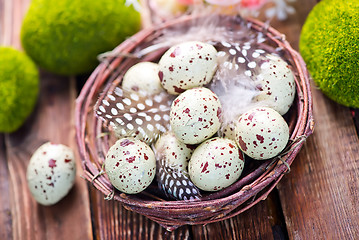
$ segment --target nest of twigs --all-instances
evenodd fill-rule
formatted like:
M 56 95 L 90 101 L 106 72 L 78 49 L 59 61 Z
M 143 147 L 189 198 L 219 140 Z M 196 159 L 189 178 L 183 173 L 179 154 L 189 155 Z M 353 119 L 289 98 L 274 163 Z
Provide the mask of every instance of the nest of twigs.
M 244 20 L 239 17 L 223 17 L 223 26 L 233 31 L 243 26 L 243 22 L 254 32 L 261 32 L 267 39 L 266 44 L 288 62 L 295 75 L 297 94 L 293 105 L 285 117 L 290 128 L 290 139 L 286 149 L 278 157 L 264 161 L 253 161 L 247 164 L 241 177 L 237 182 L 222 190 L 214 193 L 204 193 L 199 201 L 175 201 L 164 198 L 161 194 L 156 184 L 152 183 L 145 191 L 135 195 L 125 194 L 114 189 L 105 173 L 103 175 L 103 165 L 106 154 L 113 141 L 112 137 L 106 133 L 100 120 L 96 118 L 93 108 L 97 100 L 103 98 L 107 91 L 119 85 L 122 77 L 128 68 L 140 61 L 157 61 L 166 49 L 162 48 L 151 52 L 140 58 L 134 57 L 136 51 L 146 48 L 167 29 L 174 27 L 180 27 L 187 28 L 194 16 L 186 16 L 181 18 L 142 30 L 115 48 L 94 71 L 85 84 L 76 102 L 76 128 L 77 140 L 85 178 L 108 198 L 118 201 L 127 209 L 137 212 L 157 222 L 167 229 L 172 230 L 179 226 L 187 224 L 205 224 L 230 218 L 243 212 L 267 197 L 285 173 L 289 172 L 290 166 L 307 138 L 313 132 L 312 101 L 308 73 L 304 62 L 298 52 L 293 49 L 281 33 L 259 21 L 250 19 Z

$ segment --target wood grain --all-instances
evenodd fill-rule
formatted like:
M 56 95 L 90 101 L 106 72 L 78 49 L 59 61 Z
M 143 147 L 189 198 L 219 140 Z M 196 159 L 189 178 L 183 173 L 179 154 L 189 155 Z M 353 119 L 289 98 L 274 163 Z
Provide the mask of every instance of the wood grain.
M 74 137 L 73 113 L 75 96 L 75 88 L 74 80 L 49 74 L 41 74 L 41 91 L 39 102 L 34 113 L 22 128 L 16 132 L 6 136 L 7 161 L 9 170 L 9 181 L 13 239 L 92 239 L 92 230 L 90 213 L 89 208 L 89 198 L 87 190 L 87 183 L 80 177 L 81 173 L 80 161 L 77 161 L 77 177 L 74 188 L 70 192 L 63 200 L 53 206 L 47 207 L 39 205 L 32 197 L 27 187 L 26 176 L 26 169 L 30 158 L 33 152 L 43 143 L 47 141 L 64 144 L 76 149 Z
M 0 239 L 10 239 L 12 235 L 12 227 L 11 208 L 9 196 L 10 194 L 9 183 L 8 185 L 9 179 L 9 172 L 7 164 L 6 153 L 6 149 L 4 141 L 4 135 L 0 134 L 0 194 L 0 231 Z
M 25 15 L 29 5 L 31 1 L 29 0 L 0 0 L 0 44 L 2 45 L 15 47 L 17 49 L 21 49 L 20 34 L 21 25 L 24 14 Z
M 91 202 L 93 214 L 94 226 L 96 230 L 95 234 L 97 239 L 112 239 L 135 240 L 155 240 L 168 239 L 175 240 L 190 239 L 190 231 L 188 226 L 181 227 L 172 232 L 168 232 L 158 224 L 141 215 L 125 209 L 119 203 L 112 200 L 104 200 L 105 196 L 93 187 L 91 190 Z
M 290 239 L 356 239 L 359 235 L 359 189 L 359 183 L 358 179 L 359 173 L 359 149 L 358 138 L 350 111 L 346 108 L 338 105 L 327 98 L 313 85 L 314 113 L 316 125 L 314 133 L 308 140 L 301 152 L 292 165 L 292 171 L 278 185 L 280 200 L 283 205 L 284 214 Z M 290 24 L 281 30 L 289 36 L 294 47 L 298 48 L 300 29 L 309 12 L 316 3 L 315 1 L 305 0 L 296 3 L 297 14 L 295 27 L 290 28 Z
M 359 140 L 350 110 L 333 102 L 321 94 L 319 90 L 314 90 L 314 113 L 316 124 L 315 132 L 308 140 L 291 167 L 291 172 L 283 178 L 278 187 L 268 198 L 242 214 L 231 219 L 203 226 L 184 226 L 172 232 L 168 232 L 147 218 L 124 209 L 118 202 L 105 200 L 103 195 L 80 177 L 82 172 L 79 160 L 76 184 L 67 197 L 54 206 L 46 207 L 37 204 L 31 196 L 27 187 L 25 174 L 28 161 L 35 149 L 48 140 L 65 144 L 76 150 L 73 120 L 74 106 L 76 95 L 76 80 L 42 72 L 41 77 L 41 93 L 36 109 L 23 127 L 13 134 L 0 134 L 0 239 L 158 239 L 288 239 L 353 239 L 359 237 Z M 21 49 L 19 36 L 21 21 L 31 0 L 0 0 L 0 45 L 11 45 Z M 294 48 L 298 50 L 298 45 L 300 30 L 310 9 L 316 4 L 316 0 L 298 0 L 295 4 L 297 13 L 284 22 L 273 20 L 270 25 L 284 33 Z
M 76 91 L 74 80 L 43 73 L 41 77 L 40 95 L 38 103 L 34 112 L 26 122 L 23 127 L 13 134 L 1 135 L 0 146 L 1 152 L 0 156 L 1 162 L 1 186 L 1 210 L 2 214 L 1 221 L 1 239 L 92 239 L 92 230 L 88 195 L 86 182 L 80 178 L 81 168 L 79 160 L 77 165 L 78 171 L 75 186 L 65 198 L 56 205 L 48 207 L 39 205 L 32 197 L 27 187 L 26 176 L 26 169 L 32 153 L 44 142 L 49 141 L 66 144 L 76 150 L 73 113 Z M 0 3 L 1 45 L 10 45 L 18 49 L 21 49 L 20 38 L 20 31 L 22 19 L 31 0 L 2 0 Z
M 290 239 L 356 239 L 359 235 L 359 157 L 359 142 L 349 109 L 338 105 L 322 95 L 319 91 L 315 89 L 314 96 L 316 100 L 314 106 L 314 114 L 316 121 L 316 128 L 313 136 L 309 138 L 307 143 L 292 166 L 290 176 L 284 178 L 278 186 L 289 233 Z
M 223 221 L 202 226 L 193 226 L 193 239 L 209 240 L 214 239 L 264 239 L 268 240 L 273 239 L 278 240 L 287 238 L 284 222 L 280 215 L 281 209 L 275 204 L 272 202 L 277 200 L 276 192 L 272 192 L 265 201 L 259 203 L 250 209 L 239 215 L 230 219 Z

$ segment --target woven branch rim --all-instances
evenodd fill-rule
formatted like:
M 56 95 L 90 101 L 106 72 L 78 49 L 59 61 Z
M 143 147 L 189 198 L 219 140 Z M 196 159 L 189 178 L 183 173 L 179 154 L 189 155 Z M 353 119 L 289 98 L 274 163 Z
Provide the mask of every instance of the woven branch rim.
M 284 154 L 280 156 L 281 161 L 277 159 L 265 161 L 254 171 L 234 184 L 235 186 L 210 195 L 200 201 L 174 201 L 142 200 L 134 195 L 128 195 L 113 191 L 113 187 L 105 176 L 100 176 L 102 171 L 99 163 L 104 161 L 103 152 L 107 152 L 104 145 L 108 144 L 105 138 L 100 140 L 96 134 L 101 131 L 101 124 L 94 116 L 91 104 L 95 101 L 94 97 L 99 93 L 101 87 L 107 82 L 112 82 L 111 75 L 114 71 L 121 71 L 130 63 L 126 55 L 130 55 L 137 46 L 146 43 L 147 39 L 151 39 L 164 29 L 179 24 L 187 23 L 192 20 L 194 16 L 186 16 L 163 24 L 142 30 L 115 48 L 112 52 L 118 56 L 101 63 L 89 77 L 76 101 L 76 136 L 84 173 L 84 177 L 106 196 L 111 196 L 123 204 L 125 208 L 144 215 L 160 224 L 168 230 L 172 230 L 179 226 L 187 224 L 205 224 L 230 218 L 246 210 L 265 198 L 281 179 L 292 163 L 308 136 L 312 134 L 314 127 L 312 104 L 312 96 L 310 88 L 309 77 L 304 61 L 298 52 L 294 50 L 286 40 L 284 35 L 271 27 L 255 19 L 247 19 L 252 29 L 264 34 L 287 54 L 296 74 L 297 96 L 297 119 L 291 119 L 290 124 L 292 131 L 290 138 L 293 142 Z M 95 132 L 95 136 L 89 136 L 90 130 Z M 220 197 L 227 192 L 232 194 L 225 197 Z M 93 126 L 88 122 L 93 120 Z M 149 58 L 154 56 L 145 56 Z M 233 189 L 237 191 L 232 193 Z

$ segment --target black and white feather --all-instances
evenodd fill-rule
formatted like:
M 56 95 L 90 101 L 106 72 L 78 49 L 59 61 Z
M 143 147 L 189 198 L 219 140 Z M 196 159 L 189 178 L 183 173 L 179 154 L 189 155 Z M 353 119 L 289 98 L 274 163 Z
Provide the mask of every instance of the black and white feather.
M 157 169 L 156 176 L 159 187 L 163 190 L 167 197 L 178 200 L 193 200 L 200 199 L 201 195 L 199 190 L 192 182 L 189 178 L 187 172 L 177 166 L 168 164 L 167 156 L 159 154 L 156 154 L 157 160 Z
M 118 87 L 116 87 L 113 92 L 107 94 L 101 101 L 99 100 L 95 106 L 94 110 L 96 115 L 103 121 L 105 126 L 112 130 L 118 138 L 125 137 L 133 137 L 144 141 L 149 144 L 153 142 L 159 135 L 169 129 L 169 113 L 172 100 L 170 96 L 164 92 L 153 96 L 149 96 L 144 94 L 125 91 Z
M 218 51 L 218 69 L 209 87 L 212 91 L 216 93 L 220 100 L 222 105 L 222 115 L 223 127 L 234 121 L 244 112 L 256 106 L 258 103 L 252 100 L 260 94 L 262 90 L 256 85 L 257 79 L 262 78 L 261 71 L 263 60 L 267 52 L 259 47 L 256 40 L 244 42 L 236 42 L 230 39 L 227 41 L 218 42 L 215 46 Z M 261 106 L 266 103 L 261 102 Z

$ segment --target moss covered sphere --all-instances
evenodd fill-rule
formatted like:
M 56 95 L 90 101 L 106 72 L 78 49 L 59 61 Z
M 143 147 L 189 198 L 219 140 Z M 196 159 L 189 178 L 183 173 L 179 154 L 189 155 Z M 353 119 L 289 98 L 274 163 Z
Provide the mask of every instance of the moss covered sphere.
M 33 0 L 23 22 L 21 33 L 21 39 L 23 47 L 27 53 L 39 66 L 52 72 L 64 75 L 72 75 L 90 72 L 98 64 L 97 55 L 103 52 L 111 50 L 126 38 L 139 30 L 141 22 L 139 13 L 131 6 L 125 5 L 125 0 Z
M 300 42 L 300 51 L 317 86 L 331 99 L 345 106 L 359 108 L 359 8 L 359 1 L 323 0 L 315 6 L 308 16 L 301 33 Z
M 16 131 L 21 126 L 32 111 L 37 99 L 39 88 L 39 76 L 37 67 L 29 57 L 15 49 L 7 47 L 0 47 L 0 101 L 1 105 L 0 110 L 0 132 L 4 133 L 8 133 Z

